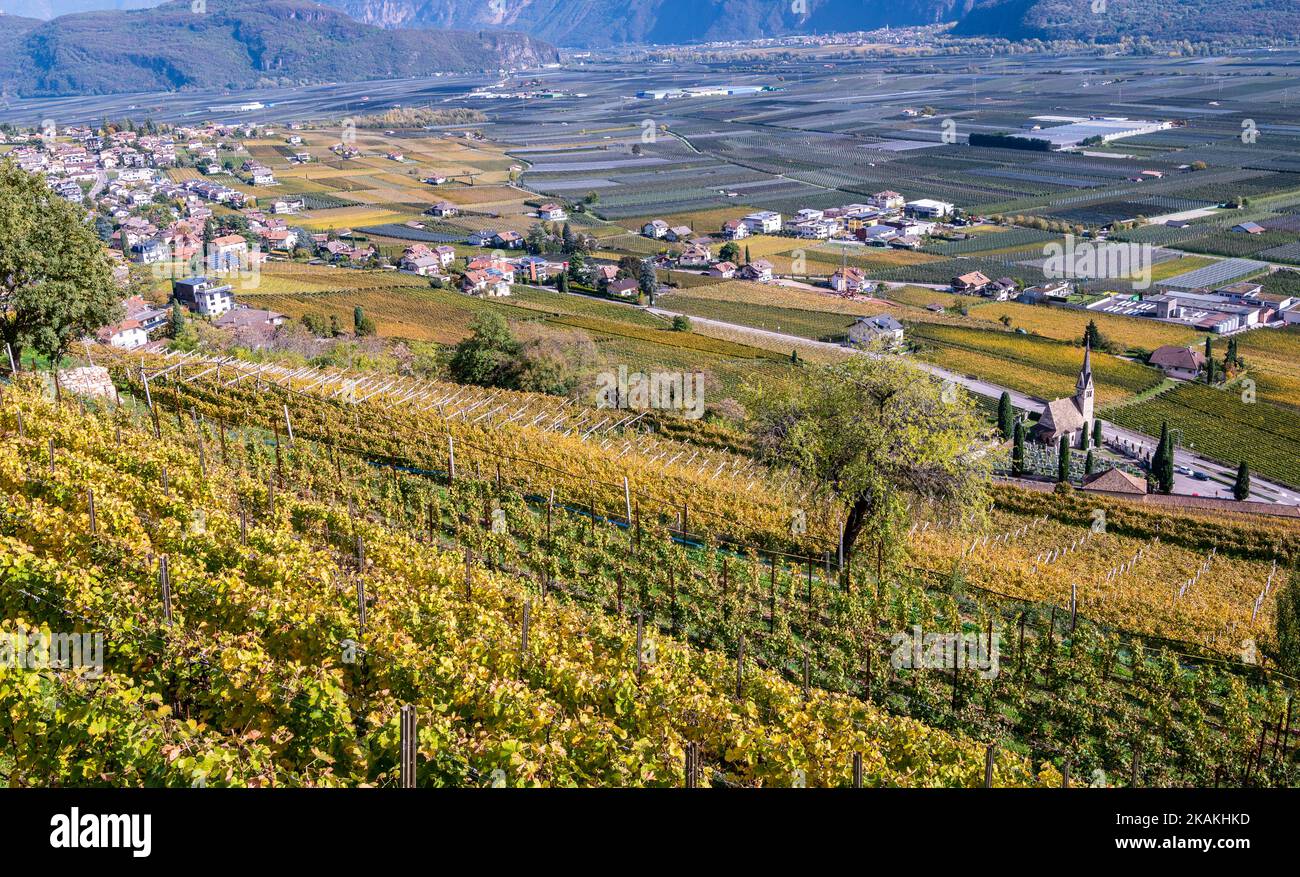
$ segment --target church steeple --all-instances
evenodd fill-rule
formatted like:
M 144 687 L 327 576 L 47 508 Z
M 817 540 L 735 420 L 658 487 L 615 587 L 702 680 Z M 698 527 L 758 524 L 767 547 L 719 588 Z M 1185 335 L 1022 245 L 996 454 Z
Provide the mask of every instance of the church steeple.
M 1085 422 L 1085 428 L 1091 429 L 1094 407 L 1094 383 L 1091 365 L 1091 352 L 1090 339 L 1085 337 L 1085 353 L 1081 370 L 1076 385 L 1076 392 L 1074 398 L 1075 404 L 1082 415 Z
M 1093 380 L 1091 364 L 1091 355 L 1090 339 L 1085 337 L 1085 353 L 1082 367 L 1076 385 L 1076 394 L 1082 394 L 1086 390 L 1091 390 L 1093 384 Z

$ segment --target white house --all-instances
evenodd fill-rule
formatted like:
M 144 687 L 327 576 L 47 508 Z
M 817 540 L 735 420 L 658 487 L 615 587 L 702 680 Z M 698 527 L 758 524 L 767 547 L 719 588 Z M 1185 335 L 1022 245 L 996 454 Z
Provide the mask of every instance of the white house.
M 896 319 L 886 313 L 869 317 L 864 316 L 859 318 L 849 329 L 849 340 L 851 344 L 864 345 L 882 341 L 891 346 L 901 344 L 904 337 L 904 328 Z
M 952 214 L 955 210 L 955 205 L 949 203 L 931 199 L 919 199 L 905 203 L 905 212 L 911 216 L 927 219 L 941 220 Z
M 782 228 L 782 215 L 774 211 L 760 211 L 745 216 L 742 221 L 752 234 L 778 234 Z

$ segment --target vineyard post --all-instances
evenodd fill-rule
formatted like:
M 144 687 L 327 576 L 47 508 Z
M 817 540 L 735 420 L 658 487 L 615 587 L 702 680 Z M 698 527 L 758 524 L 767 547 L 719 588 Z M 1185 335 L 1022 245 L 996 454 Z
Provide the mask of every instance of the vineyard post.
M 295 442 L 292 426 L 290 414 L 287 403 L 282 404 L 289 446 L 292 450 Z
M 49 469 L 50 476 L 55 476 L 56 466 L 55 457 L 56 449 L 54 437 L 50 437 L 48 441 Z
M 803 698 L 806 705 L 810 700 L 810 693 L 811 671 L 810 656 L 805 648 L 803 659 Z
M 223 416 L 218 418 L 221 452 L 223 465 L 228 465 L 227 447 L 226 438 L 226 429 Z
M 363 573 L 366 565 L 365 556 L 365 546 L 363 536 L 357 535 L 355 541 L 355 545 L 354 556 L 358 571 Z
M 868 703 L 872 701 L 872 661 L 873 649 L 871 648 L 870 639 L 868 638 L 866 655 L 865 676 L 865 697 Z
M 12 349 L 9 343 L 6 343 L 6 349 L 12 374 L 17 375 L 18 371 L 17 364 L 16 364 Z
M 161 467 L 161 485 L 164 495 L 169 495 L 170 489 L 168 473 L 167 467 L 165 465 Z
M 668 573 L 669 577 L 670 609 L 671 628 L 673 636 L 676 636 L 678 632 L 678 610 L 677 591 L 675 579 L 675 571 L 670 564 Z
M 769 556 L 771 574 L 770 575 L 769 620 L 769 632 L 774 632 L 776 620 L 777 608 L 776 569 L 776 557 L 774 554 Z
M 616 574 L 617 590 L 617 597 L 616 608 L 617 614 L 621 616 L 623 612 L 624 584 L 624 569 L 620 566 Z
M 1285 772 L 1288 750 L 1288 746 L 1291 735 L 1292 716 L 1293 698 L 1288 697 L 1286 714 L 1285 731 L 1282 738 L 1281 755 L 1281 763 Z
M 471 571 L 472 559 L 472 550 L 467 546 L 465 550 L 464 559 L 464 574 L 465 598 L 467 602 L 472 601 L 472 575 Z
M 20 440 L 25 440 L 25 428 L 21 409 L 19 407 L 16 411 L 18 435 Z
M 163 555 L 159 558 L 158 575 L 165 624 L 169 626 L 173 624 L 169 569 L 168 559 L 167 555 Z
M 1072 646 L 1077 620 L 1077 584 L 1071 584 L 1071 591 L 1070 609 L 1071 619 L 1070 636 L 1071 634 Z
M 638 684 L 642 681 L 643 669 L 642 657 L 643 651 L 644 623 L 642 611 L 638 611 L 637 615 L 636 636 L 636 672 Z
M 1024 644 L 1026 617 L 1027 610 L 1022 610 L 1020 617 L 1019 628 L 1019 640 L 1017 650 L 1017 674 L 1020 675 L 1024 665 Z
M 95 503 L 94 493 L 93 489 L 88 489 L 87 492 L 89 523 L 89 531 L 91 536 L 97 535 L 97 527 Z
M 852 762 L 852 788 L 863 788 L 863 758 L 861 752 L 854 752 Z
M 996 744 L 991 743 L 986 746 L 984 779 L 983 788 L 993 788 L 994 780 L 994 764 L 995 760 Z
M 400 788 L 412 789 L 416 787 L 417 722 L 415 705 L 407 704 L 402 707 L 400 713 Z
M 1063 765 L 1062 772 L 1062 788 L 1070 788 L 1070 774 L 1071 764 L 1069 759 L 1066 759 Z
M 241 501 L 240 508 L 240 542 L 241 546 L 247 546 L 248 517 L 246 507 Z
M 268 475 L 268 492 L 267 494 L 268 514 L 274 515 L 275 511 L 275 480 L 273 475 Z
M 744 666 L 745 644 L 745 639 L 743 633 L 739 637 L 738 643 L 736 665 L 736 677 L 735 696 L 738 701 L 743 699 Z
M 120 448 L 122 443 L 121 438 L 121 427 L 117 426 L 115 429 L 115 442 L 116 446 Z
M 281 449 L 279 424 L 278 420 L 273 421 L 275 444 L 276 473 L 282 481 L 284 477 Z
M 531 602 L 526 596 L 523 603 L 522 614 L 520 654 L 520 660 L 521 668 L 524 666 L 527 660 L 529 649 L 529 634 L 531 615 Z
M 448 434 L 448 462 L 449 482 L 455 481 L 456 477 L 456 465 L 455 456 L 454 437 Z
M 626 518 L 629 528 L 632 526 L 632 506 L 630 492 L 630 487 L 628 477 L 624 475 L 623 480 Z
M 358 634 L 364 634 L 366 622 L 366 607 L 367 601 L 364 578 L 358 577 L 356 589 L 358 618 Z

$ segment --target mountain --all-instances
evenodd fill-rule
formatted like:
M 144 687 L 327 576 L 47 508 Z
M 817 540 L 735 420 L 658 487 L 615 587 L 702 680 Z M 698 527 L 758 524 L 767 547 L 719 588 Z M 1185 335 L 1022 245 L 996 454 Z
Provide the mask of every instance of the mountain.
M 956 24 L 955 35 L 995 35 L 1009 38 L 1072 39 L 1114 41 L 1120 38 L 1162 40 L 1219 41 L 1239 39 L 1292 39 L 1300 29 L 1300 4 L 1293 0 L 1099 0 L 1098 12 L 1093 10 L 1093 0 L 981 0 Z
M 830 33 L 956 21 L 958 34 L 1014 38 L 1115 39 L 1119 37 L 1201 41 L 1240 38 L 1294 37 L 1300 23 L 1300 4 L 1293 0 L 1096 0 L 1101 10 L 1094 13 L 1094 0 L 895 0 L 886 4 L 859 0 L 800 0 L 808 13 L 794 13 L 795 0 L 502 0 L 324 0 L 359 20 L 387 28 L 442 27 L 485 29 L 509 27 L 564 46 L 598 47 L 630 43 L 685 43 L 762 38 L 795 33 Z
M 250 86 L 268 82 L 312 82 L 411 77 L 446 71 L 475 71 L 528 66 L 558 60 L 554 48 L 532 37 L 500 31 L 477 33 L 424 30 L 388 31 L 353 20 L 338 10 L 305 0 L 206 0 L 206 12 L 193 12 L 190 0 L 181 0 L 146 10 L 92 12 L 68 15 L 21 29 L 19 34 L 0 39 L 0 81 L 22 97 Z
M 715 40 L 754 39 L 793 33 L 828 33 L 943 22 L 959 18 L 975 0 L 894 0 L 890 3 L 865 3 L 860 0 L 804 0 L 809 14 L 795 13 L 796 0 L 555 0 L 325 0 L 361 21 L 385 27 L 515 28 L 562 46 L 594 47 L 632 43 L 680 44 Z
M 91 11 L 137 9 L 157 7 L 163 0 L 0 0 L 0 11 L 15 16 L 20 16 L 47 20 L 62 15 Z

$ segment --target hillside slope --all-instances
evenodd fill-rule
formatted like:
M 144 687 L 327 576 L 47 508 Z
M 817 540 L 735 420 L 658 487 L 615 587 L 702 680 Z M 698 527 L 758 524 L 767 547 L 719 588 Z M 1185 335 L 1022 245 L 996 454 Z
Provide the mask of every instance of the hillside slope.
M 96 12 L 65 16 L 27 29 L 0 61 L 0 72 L 20 96 L 39 96 L 253 86 L 261 82 L 319 82 L 420 76 L 442 71 L 470 71 L 529 66 L 555 59 L 553 48 L 520 34 L 417 31 L 390 32 L 351 20 L 339 11 L 303 0 L 208 0 L 207 13 L 194 14 L 188 2 L 170 3 L 152 10 Z
M 1086 0 L 903 0 L 890 4 L 866 4 L 851 0 L 807 0 L 807 14 L 795 14 L 792 3 L 770 3 L 759 0 L 504 0 L 491 4 L 461 0 L 326 0 L 359 20 L 386 27 L 513 28 L 565 46 L 601 46 L 625 43 L 684 43 L 762 38 L 797 33 L 828 33 L 957 21 L 959 34 L 1016 38 L 1106 39 L 1129 38 L 1209 40 L 1280 37 L 1294 34 L 1300 24 L 1300 8 L 1291 0 L 1231 0 L 1225 4 L 1201 0 L 1115 0 L 1099 15 Z

